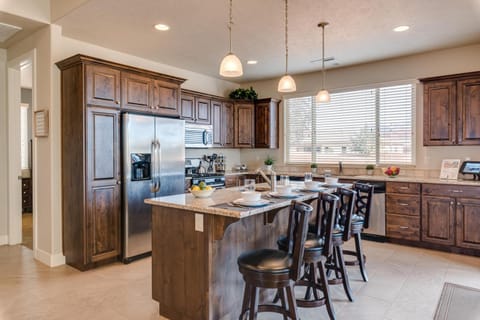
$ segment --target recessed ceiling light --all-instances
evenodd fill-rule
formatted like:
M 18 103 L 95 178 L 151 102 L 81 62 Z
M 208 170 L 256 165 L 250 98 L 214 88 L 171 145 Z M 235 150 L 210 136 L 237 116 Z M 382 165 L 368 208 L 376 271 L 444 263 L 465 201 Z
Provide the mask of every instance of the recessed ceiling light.
M 410 27 L 405 25 L 403 26 L 399 26 L 394 28 L 393 31 L 398 32 L 403 32 L 409 30 Z
M 153 27 L 156 27 L 154 28 L 160 31 L 166 31 L 170 29 L 171 28 L 167 25 L 163 24 L 157 24 Z
M 258 61 L 256 60 L 249 60 L 248 59 L 247 64 L 253 65 L 258 63 Z

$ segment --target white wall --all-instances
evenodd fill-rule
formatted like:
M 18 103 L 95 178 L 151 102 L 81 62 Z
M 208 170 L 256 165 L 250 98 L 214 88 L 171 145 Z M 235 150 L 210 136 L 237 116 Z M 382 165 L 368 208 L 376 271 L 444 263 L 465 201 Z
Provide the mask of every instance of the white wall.
M 6 89 L 6 73 L 7 53 L 5 49 L 0 49 L 0 165 L 0 238 L 0 245 L 7 244 L 8 242 L 8 232 L 7 228 L 8 224 L 7 187 L 7 148 L 8 150 L 7 141 L 7 109 L 6 96 L 7 98 Z
M 360 86 L 368 84 L 421 78 L 426 77 L 475 71 L 480 70 L 480 44 L 462 47 L 436 51 L 415 55 L 354 66 L 327 70 L 327 88 L 332 92 L 339 89 Z M 469 157 L 480 161 L 480 146 L 423 147 L 423 90 L 420 84 L 417 89 L 416 146 L 416 169 L 440 169 L 441 159 L 450 158 L 457 158 L 462 159 Z M 281 148 L 277 150 L 246 150 L 241 152 L 241 161 L 251 166 L 260 165 L 268 153 L 275 157 L 280 165 L 284 163 L 283 134 L 283 125 L 280 125 Z M 318 72 L 294 76 L 298 91 L 294 94 L 315 94 L 319 89 L 322 74 Z M 260 97 L 266 97 L 283 98 L 276 90 L 279 78 L 242 84 L 243 87 L 253 86 Z M 281 105 L 280 122 L 283 124 L 283 105 Z

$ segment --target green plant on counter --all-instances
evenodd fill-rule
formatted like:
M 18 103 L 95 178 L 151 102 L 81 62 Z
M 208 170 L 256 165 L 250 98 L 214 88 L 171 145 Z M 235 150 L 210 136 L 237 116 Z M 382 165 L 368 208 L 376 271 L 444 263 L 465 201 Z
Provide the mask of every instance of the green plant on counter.
M 264 164 L 267 165 L 273 165 L 275 161 L 270 155 L 264 160 Z
M 318 167 L 316 163 L 312 163 L 310 166 L 310 168 L 315 169 Z
M 375 166 L 371 164 L 367 164 L 369 165 L 366 165 L 365 169 L 368 170 L 374 170 L 375 168 Z
M 232 91 L 229 95 L 230 98 L 232 99 L 236 99 L 241 100 L 239 99 L 248 100 L 256 100 L 258 96 L 255 90 L 251 87 L 247 89 L 242 88 L 238 88 L 238 89 Z

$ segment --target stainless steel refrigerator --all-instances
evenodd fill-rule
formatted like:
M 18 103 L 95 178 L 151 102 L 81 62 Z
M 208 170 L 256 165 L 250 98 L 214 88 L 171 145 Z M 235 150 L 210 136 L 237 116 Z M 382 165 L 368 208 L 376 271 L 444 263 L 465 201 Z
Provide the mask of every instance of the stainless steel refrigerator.
M 123 171 L 123 261 L 127 263 L 136 258 L 151 253 L 151 206 L 144 203 L 144 199 L 149 198 L 183 193 L 185 178 L 185 125 L 184 120 L 173 119 L 125 113 L 122 117 L 122 127 L 123 143 L 122 147 Z

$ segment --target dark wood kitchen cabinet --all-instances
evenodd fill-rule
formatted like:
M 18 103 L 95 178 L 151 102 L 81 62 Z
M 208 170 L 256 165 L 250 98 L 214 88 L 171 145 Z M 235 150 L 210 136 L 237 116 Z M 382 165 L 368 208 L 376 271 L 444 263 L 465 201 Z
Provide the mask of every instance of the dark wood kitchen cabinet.
M 255 141 L 255 107 L 253 102 L 240 102 L 234 101 L 234 123 L 235 127 L 234 131 L 235 135 L 235 140 L 234 138 L 236 148 L 253 148 Z
M 421 205 L 420 184 L 416 183 L 396 182 L 387 182 L 386 189 L 386 235 L 391 239 L 402 239 L 414 241 L 420 241 L 420 215 Z
M 25 213 L 32 213 L 32 179 L 30 178 L 22 178 L 22 212 Z
M 269 98 L 265 99 L 260 99 L 255 101 L 255 148 L 268 148 L 275 149 L 279 147 L 279 109 L 280 100 Z
M 117 108 L 120 106 L 120 70 L 105 66 L 93 64 L 86 65 L 86 101 L 87 105 L 92 105 Z
M 121 255 L 121 207 L 120 128 L 120 115 L 122 111 L 134 110 L 144 113 L 157 113 L 149 111 L 155 98 L 153 88 L 158 80 L 173 84 L 171 89 L 178 92 L 182 79 L 166 76 L 152 72 L 82 55 L 76 55 L 56 63 L 61 71 L 61 115 L 62 191 L 63 252 L 66 258 L 66 263 L 80 270 L 87 270 L 106 263 L 117 261 Z M 164 90 L 161 94 L 165 99 L 157 97 L 159 103 L 173 103 L 172 96 L 167 97 Z M 122 83 L 131 91 L 120 96 Z
M 428 146 L 449 145 L 480 145 L 480 114 L 480 72 L 467 73 L 420 79 L 424 85 L 424 145 Z
M 212 124 L 212 117 L 211 102 L 208 96 L 206 96 L 200 93 L 187 90 L 182 90 L 180 109 L 181 116 L 186 122 L 198 124 L 203 124 L 208 125 Z
M 213 141 L 215 147 L 234 148 L 234 113 L 233 104 L 229 102 L 217 100 L 212 100 L 211 106 L 212 108 Z
M 179 98 L 180 86 L 179 82 L 157 79 L 149 75 L 144 75 L 131 72 L 122 72 L 121 78 L 122 80 L 122 109 L 145 113 L 151 113 L 156 115 L 178 117 L 180 116 L 180 102 Z
M 451 185 L 423 184 L 422 211 L 422 241 L 444 245 L 453 245 L 460 248 L 475 249 L 480 249 L 480 235 L 478 231 L 480 227 L 480 187 L 474 186 Z

